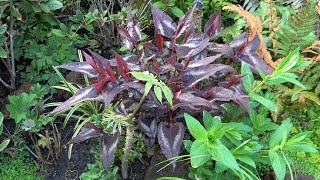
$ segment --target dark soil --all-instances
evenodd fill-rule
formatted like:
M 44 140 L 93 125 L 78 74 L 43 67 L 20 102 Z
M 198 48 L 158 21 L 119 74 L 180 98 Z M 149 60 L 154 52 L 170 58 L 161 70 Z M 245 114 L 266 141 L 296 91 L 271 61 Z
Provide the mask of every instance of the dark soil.
M 88 163 L 93 163 L 95 159 L 94 158 L 90 153 L 91 148 L 95 146 L 99 142 L 94 140 L 89 140 L 86 142 L 79 144 L 74 144 L 73 146 L 71 159 L 69 161 L 68 156 L 68 148 L 63 148 L 62 151 L 60 158 L 57 162 L 56 165 L 52 164 L 53 165 L 44 165 L 44 170 L 46 174 L 48 180 L 64 180 L 79 179 L 80 174 L 85 171 Z M 70 123 L 70 125 L 63 129 L 59 129 L 59 130 L 61 134 L 62 141 L 62 145 L 65 145 L 71 138 L 73 134 L 73 127 Z

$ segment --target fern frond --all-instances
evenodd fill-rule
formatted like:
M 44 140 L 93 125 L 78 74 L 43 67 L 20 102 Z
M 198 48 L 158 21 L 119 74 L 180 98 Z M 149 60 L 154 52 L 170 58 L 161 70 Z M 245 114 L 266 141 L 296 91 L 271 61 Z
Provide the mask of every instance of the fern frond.
M 260 0 L 242 0 L 239 2 L 243 2 L 243 6 L 245 10 L 251 12 L 255 10 L 259 7 Z
M 312 57 L 304 57 L 305 60 L 309 60 L 313 62 L 312 63 L 310 66 L 311 66 L 320 61 L 320 40 L 318 41 L 315 42 L 315 43 L 308 47 L 305 50 L 301 51 L 306 54 L 306 55 L 311 54 Z
M 267 64 L 272 68 L 274 69 L 276 66 L 274 62 L 272 61 L 272 57 L 270 53 L 267 49 L 262 33 L 263 30 L 262 23 L 259 17 L 257 16 L 255 16 L 249 12 L 243 9 L 244 8 L 238 5 L 228 5 L 223 8 L 224 10 L 228 10 L 239 13 L 246 21 L 247 26 L 246 26 L 249 30 L 249 34 L 248 41 L 250 41 L 257 36 L 259 37 L 260 41 L 260 45 L 257 51 L 257 54 L 264 59 Z
M 316 9 L 314 4 L 309 3 L 302 8 L 300 10 L 296 15 L 294 14 L 289 17 L 288 24 L 280 29 L 280 30 L 276 35 L 276 39 L 274 41 L 276 48 L 272 50 L 284 56 L 288 55 L 290 51 L 295 49 L 300 46 L 303 49 L 311 44 L 315 41 L 315 37 L 314 28 L 317 21 L 317 16 Z

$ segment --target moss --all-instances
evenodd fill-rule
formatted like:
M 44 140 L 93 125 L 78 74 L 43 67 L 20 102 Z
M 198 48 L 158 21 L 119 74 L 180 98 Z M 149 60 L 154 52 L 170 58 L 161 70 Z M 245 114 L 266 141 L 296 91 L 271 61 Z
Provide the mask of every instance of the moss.
M 18 179 L 29 180 L 41 180 L 45 178 L 38 172 L 38 170 L 36 164 L 32 162 L 32 160 L 28 157 L 28 153 L 26 152 L 19 152 L 11 156 L 10 156 L 6 154 L 0 154 L 0 176 L 2 180 L 14 180 Z

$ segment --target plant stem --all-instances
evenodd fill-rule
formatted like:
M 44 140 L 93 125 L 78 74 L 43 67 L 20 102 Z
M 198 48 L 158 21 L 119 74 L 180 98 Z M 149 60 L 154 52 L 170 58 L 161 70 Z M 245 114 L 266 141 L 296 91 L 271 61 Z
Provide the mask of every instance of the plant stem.
M 14 17 L 11 9 L 10 18 L 10 30 L 9 34 L 10 40 L 10 49 L 11 65 L 10 75 L 11 77 L 11 89 L 15 90 L 15 77 L 16 79 L 15 68 L 14 54 L 13 47 L 13 36 L 14 34 L 13 29 Z M 10 2 L 11 8 L 13 7 L 13 1 Z
M 253 93 L 257 91 L 265 82 L 265 80 L 262 81 L 251 90 L 250 93 Z
M 140 108 L 142 104 L 146 98 L 148 93 L 145 93 L 142 97 L 139 103 L 132 114 L 129 117 L 129 126 L 126 127 L 126 140 L 125 144 L 123 157 L 122 162 L 122 175 L 123 179 L 127 179 L 128 177 L 128 165 L 129 159 L 128 161 L 129 153 L 133 142 L 134 128 L 133 130 L 134 123 L 133 118 L 134 120 L 135 115 Z

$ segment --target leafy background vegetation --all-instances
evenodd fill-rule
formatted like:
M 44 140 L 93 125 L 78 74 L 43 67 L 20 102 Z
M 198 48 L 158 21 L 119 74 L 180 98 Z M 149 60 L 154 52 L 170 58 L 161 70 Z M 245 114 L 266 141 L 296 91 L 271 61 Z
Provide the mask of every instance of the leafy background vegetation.
M 189 178 L 234 177 L 258 179 L 272 170 L 280 180 L 286 172 L 293 176 L 294 171 L 319 178 L 320 146 L 319 112 L 320 76 L 319 5 L 317 1 L 285 0 L 229 0 L 203 1 L 202 10 L 193 9 L 194 1 L 167 0 L 151 1 L 87 1 L 69 0 L 17 1 L 5 0 L 0 2 L 0 45 L 1 71 L 0 76 L 1 92 L 9 96 L 4 98 L 0 116 L 0 129 L 1 173 L 6 177 L 10 174 L 18 179 L 25 170 L 28 178 L 43 178 L 35 175 L 39 170 L 29 160 L 30 152 L 40 163 L 57 163 L 64 145 L 68 146 L 68 157 L 72 156 L 73 143 L 78 143 L 93 138 L 100 138 L 102 155 L 98 155 L 99 148 L 92 147 L 96 163 L 87 165 L 87 171 L 81 174 L 81 179 L 115 179 L 127 176 L 128 167 L 135 159 L 162 151 L 169 160 L 168 165 L 176 166 L 176 162 L 182 160 L 189 162 Z M 62 144 L 60 130 L 72 126 L 72 139 L 67 143 Z M 191 24 L 196 26 L 195 32 L 204 32 L 202 36 L 193 36 Z M 18 156 L 5 156 L 18 150 L 25 152 Z M 10 172 L 5 170 L 9 166 L 5 161 L 12 161 Z M 214 68 L 224 69 L 213 73 Z M 78 75 L 68 70 L 83 73 Z M 197 125 L 198 131 L 191 127 Z M 104 62 L 109 59 L 110 64 Z

